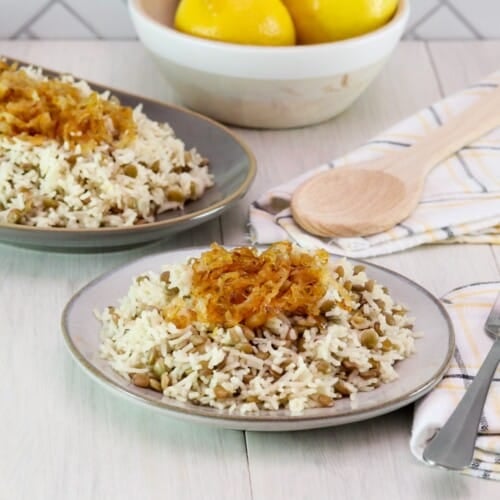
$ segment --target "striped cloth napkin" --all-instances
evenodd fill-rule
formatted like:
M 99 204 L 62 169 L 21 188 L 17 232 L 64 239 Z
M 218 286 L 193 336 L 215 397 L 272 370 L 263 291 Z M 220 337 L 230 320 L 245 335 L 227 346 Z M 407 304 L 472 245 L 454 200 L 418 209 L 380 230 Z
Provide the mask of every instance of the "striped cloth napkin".
M 475 284 L 454 290 L 445 296 L 442 301 L 448 312 L 455 328 L 456 341 L 455 355 L 446 374 L 436 388 L 416 404 L 410 443 L 410 447 L 414 455 L 421 461 L 424 448 L 436 433 L 445 423 L 459 402 L 478 370 L 492 345 L 493 341 L 484 331 L 485 321 L 500 289 L 500 281 L 491 283 Z M 483 478 L 500 480 L 500 368 L 493 379 L 480 422 L 478 436 L 476 442 L 473 461 L 470 467 L 464 470 L 465 474 Z
M 428 176 L 421 201 L 412 215 L 390 230 L 367 237 L 343 238 L 323 238 L 314 236 L 301 229 L 293 220 L 290 209 L 291 196 L 297 186 L 315 174 L 333 168 L 347 167 L 351 164 L 378 157 L 409 146 L 453 116 L 459 113 L 481 96 L 500 84 L 500 70 L 483 81 L 432 105 L 386 131 L 357 150 L 339 159 L 318 167 L 288 182 L 268 191 L 250 206 L 249 220 L 250 236 L 254 243 L 265 244 L 289 238 L 304 247 L 323 248 L 330 252 L 356 258 L 364 258 L 396 252 L 426 243 L 460 242 L 500 244 L 500 127 L 477 140 L 434 168 Z

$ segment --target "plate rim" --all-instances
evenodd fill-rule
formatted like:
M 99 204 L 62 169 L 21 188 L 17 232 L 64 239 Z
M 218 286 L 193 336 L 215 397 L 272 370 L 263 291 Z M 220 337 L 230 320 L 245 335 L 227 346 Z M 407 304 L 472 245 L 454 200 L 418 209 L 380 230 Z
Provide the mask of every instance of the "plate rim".
M 210 245 L 200 245 L 184 247 L 152 253 L 130 261 L 101 274 L 76 291 L 67 302 L 61 314 L 60 324 L 66 347 L 79 366 L 95 381 L 117 395 L 123 396 L 137 403 L 175 418 L 187 418 L 208 424 L 212 424 L 229 428 L 241 428 L 245 426 L 254 430 L 267 430 L 260 427 L 270 424 L 279 424 L 289 428 L 281 430 L 293 430 L 340 425 L 365 420 L 394 411 L 415 401 L 430 391 L 440 382 L 446 371 L 453 356 L 455 345 L 455 334 L 453 324 L 447 310 L 438 298 L 420 284 L 400 273 L 384 266 L 360 259 L 346 258 L 345 256 L 328 252 L 331 258 L 345 258 L 351 262 L 367 265 L 388 273 L 400 279 L 422 293 L 436 305 L 447 325 L 448 342 L 446 355 L 440 366 L 425 382 L 397 397 L 368 409 L 351 408 L 347 411 L 333 415 L 321 415 L 306 417 L 305 413 L 294 415 L 288 415 L 284 418 L 268 415 L 242 415 L 237 413 L 229 414 L 224 409 L 213 415 L 204 415 L 196 412 L 198 407 L 187 402 L 188 408 L 170 406 L 162 400 L 153 400 L 131 392 L 101 371 L 86 359 L 74 344 L 67 327 L 67 322 L 70 311 L 81 294 L 102 282 L 112 275 L 142 261 L 174 253 L 204 251 L 208 249 Z M 235 248 L 242 245 L 225 245 L 224 248 Z M 258 249 L 265 248 L 269 245 L 254 245 Z M 268 429 L 275 432 L 281 429 Z M 306 423 L 304 427 L 299 426 Z
M 56 75 L 70 75 L 77 80 L 82 80 L 88 83 L 92 90 L 107 91 L 124 94 L 138 100 L 140 104 L 146 102 L 160 106 L 164 108 L 169 108 L 205 121 L 226 133 L 242 148 L 249 161 L 249 167 L 245 179 L 239 188 L 223 199 L 204 208 L 189 214 L 182 214 L 172 218 L 139 225 L 114 227 L 94 228 L 83 228 L 73 229 L 49 227 L 42 227 L 12 224 L 0 224 L 0 234 L 3 229 L 18 232 L 28 232 L 32 234 L 65 234 L 69 237 L 80 235 L 92 236 L 138 232 L 143 232 L 147 229 L 158 230 L 187 221 L 197 221 L 215 214 L 222 210 L 245 195 L 256 175 L 257 169 L 256 157 L 250 148 L 237 134 L 221 123 L 202 114 L 179 105 L 164 102 L 111 86 L 105 85 L 76 75 L 70 72 L 57 71 L 35 63 L 30 63 L 17 58 L 5 57 L 4 59 L 9 63 L 15 63 L 39 68 L 44 72 Z M 176 213 L 174 210 L 163 213 Z

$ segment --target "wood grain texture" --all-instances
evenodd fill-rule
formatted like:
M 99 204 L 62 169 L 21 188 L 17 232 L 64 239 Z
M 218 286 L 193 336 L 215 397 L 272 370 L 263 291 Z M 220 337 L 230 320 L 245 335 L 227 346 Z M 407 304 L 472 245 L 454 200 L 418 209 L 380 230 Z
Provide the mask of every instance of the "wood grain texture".
M 246 242 L 247 203 L 267 188 L 344 153 L 421 107 L 497 68 L 500 42 L 440 44 L 402 43 L 378 79 L 352 108 L 333 121 L 309 128 L 286 131 L 237 130 L 255 152 L 260 169 L 248 197 L 220 219 L 168 240 L 140 249 L 104 254 L 48 254 L 0 245 L 0 424 L 0 500 L 70 500 L 167 498 L 172 499 L 351 499 L 488 499 L 497 497 L 498 484 L 424 467 L 411 456 L 408 444 L 412 415 L 412 406 L 366 422 L 316 431 L 275 434 L 243 433 L 181 423 L 121 400 L 92 381 L 76 366 L 65 349 L 59 327 L 60 312 L 71 295 L 93 277 L 139 256 L 166 249 L 224 240 L 225 244 Z M 154 98 L 169 100 L 171 93 L 140 45 L 135 42 L 15 42 L 0 42 L 0 53 L 75 73 L 83 77 Z M 373 260 L 405 274 L 438 295 L 466 283 L 500 278 L 499 265 L 490 246 L 447 245 L 423 247 Z

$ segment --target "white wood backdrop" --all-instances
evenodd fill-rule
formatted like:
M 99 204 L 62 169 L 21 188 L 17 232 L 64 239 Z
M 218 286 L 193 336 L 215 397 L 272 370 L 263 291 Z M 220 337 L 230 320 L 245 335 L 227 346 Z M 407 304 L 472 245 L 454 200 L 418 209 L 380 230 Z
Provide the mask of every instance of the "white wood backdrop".
M 260 170 L 247 198 L 228 214 L 169 241 L 160 242 L 146 248 L 99 255 L 44 253 L 0 245 L 0 468 L 0 500 L 160 499 L 331 499 L 491 499 L 499 496 L 499 484 L 423 466 L 411 456 L 408 443 L 412 417 L 412 406 L 372 420 L 341 427 L 305 432 L 268 434 L 219 430 L 172 420 L 122 400 L 97 385 L 80 370 L 65 351 L 59 325 L 61 309 L 75 291 L 100 273 L 149 252 L 194 244 L 207 244 L 215 240 L 230 244 L 246 242 L 245 227 L 248 202 L 265 189 L 318 164 L 341 155 L 419 108 L 500 68 L 500 42 L 466 42 L 440 43 L 403 42 L 380 76 L 356 104 L 337 119 L 321 125 L 290 131 L 236 130 L 255 152 Z M 0 54 L 15 57 L 154 98 L 169 99 L 169 91 L 142 47 L 136 42 L 1 41 Z M 439 296 L 456 286 L 478 281 L 500 279 L 500 249 L 484 245 L 425 246 L 395 255 L 372 259 L 412 278 Z

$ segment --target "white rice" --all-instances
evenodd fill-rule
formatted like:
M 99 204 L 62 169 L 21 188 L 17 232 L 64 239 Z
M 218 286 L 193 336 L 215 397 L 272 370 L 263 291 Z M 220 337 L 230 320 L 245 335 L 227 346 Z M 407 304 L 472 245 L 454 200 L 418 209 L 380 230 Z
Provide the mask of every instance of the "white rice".
M 255 338 L 248 341 L 240 324 L 231 328 L 211 327 L 205 324 L 195 323 L 181 329 L 164 320 L 162 313 L 170 302 L 181 294 L 189 303 L 192 275 L 191 264 L 165 266 L 162 271 L 169 271 L 169 284 L 165 283 L 160 274 L 150 272 L 135 278 L 126 296 L 116 305 L 95 313 L 102 324 L 100 353 L 122 377 L 134 380 L 135 374 L 145 374 L 158 382 L 163 371 L 168 374 L 162 390 L 164 395 L 178 400 L 243 413 L 287 408 L 293 413 L 300 413 L 307 408 L 332 405 L 336 399 L 349 395 L 353 400 L 359 391 L 370 391 L 399 377 L 394 366 L 397 362 L 411 355 L 414 350 L 413 320 L 402 306 L 395 304 L 392 298 L 379 283 L 370 284 L 371 291 L 349 292 L 353 308 L 350 312 L 342 307 L 339 291 L 347 281 L 364 288 L 369 280 L 364 271 L 355 270 L 348 261 L 329 263 L 331 270 L 331 284 L 321 302 L 326 306 L 323 326 L 303 327 L 301 323 L 307 322 L 306 317 L 271 317 L 262 328 L 256 329 Z M 376 333 L 375 345 L 363 345 L 363 333 L 369 330 Z M 206 341 L 201 350 L 190 341 L 200 334 Z M 160 357 L 164 366 L 156 374 L 153 365 Z M 334 271 L 339 264 L 344 269 L 344 277 Z M 359 328 L 352 325 L 355 314 Z M 221 388 L 227 397 L 220 397 Z
M 186 201 L 200 198 L 208 187 L 213 186 L 213 179 L 208 170 L 207 163 L 194 148 L 187 152 L 185 146 L 167 123 L 160 123 L 150 120 L 137 106 L 132 113 L 137 127 L 137 136 L 127 148 L 119 149 L 103 143 L 90 152 L 84 154 L 79 146 L 72 149 L 68 143 L 61 144 L 54 140 L 48 140 L 39 146 L 24 140 L 0 135 L 0 225 L 11 222 L 40 227 L 90 228 L 127 226 L 153 221 L 155 214 L 169 210 L 182 208 Z M 76 86 L 85 96 L 93 92 L 85 81 L 73 81 L 69 75 L 61 79 Z M 39 69 L 28 67 L 22 67 L 34 79 L 47 79 Z M 126 174 L 126 165 L 134 165 L 137 173 L 135 177 Z M 111 97 L 108 91 L 99 96 L 105 101 Z

